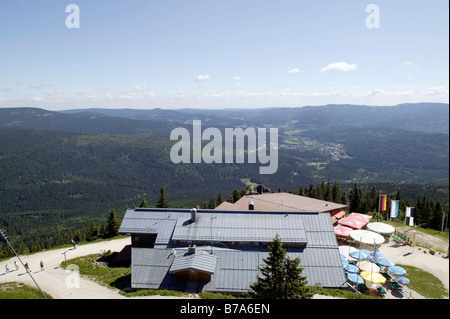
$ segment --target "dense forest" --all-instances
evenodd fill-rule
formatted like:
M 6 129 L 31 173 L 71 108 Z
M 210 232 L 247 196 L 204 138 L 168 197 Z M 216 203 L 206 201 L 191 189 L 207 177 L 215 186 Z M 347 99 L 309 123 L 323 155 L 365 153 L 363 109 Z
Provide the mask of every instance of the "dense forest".
M 416 206 L 417 222 L 431 228 L 438 228 L 440 210 L 448 211 L 449 201 L 448 104 L 415 104 L 392 107 L 338 106 L 248 110 L 130 110 L 76 110 L 64 113 L 31 108 L 0 109 L 0 225 L 19 252 L 31 252 L 69 243 L 72 238 L 84 241 L 111 235 L 106 231 L 107 219 L 113 209 L 119 221 L 127 207 L 146 205 L 152 207 L 160 205 L 161 186 L 166 193 L 171 207 L 215 207 L 223 200 L 233 201 L 248 190 L 242 190 L 244 180 L 263 185 L 272 191 L 286 191 L 301 195 L 351 204 L 351 210 L 370 214 L 375 210 L 375 193 L 401 199 L 400 215 L 405 206 Z M 201 119 L 205 129 L 208 125 L 222 130 L 226 127 L 279 127 L 278 171 L 274 174 L 265 175 L 259 174 L 260 163 L 226 164 L 173 164 L 170 159 L 170 150 L 175 142 L 169 139 L 170 131 L 178 126 L 192 130 L 192 119 Z M 403 117 L 405 121 L 399 129 L 391 124 L 399 122 Z M 2 248 L 1 254 L 7 256 L 10 252 Z
M 351 189 L 348 185 L 341 187 L 336 180 L 333 184 L 323 182 L 315 186 L 311 184 L 308 188 L 300 186 L 298 190 L 289 190 L 283 189 L 284 192 L 318 199 L 348 205 L 348 212 L 356 212 L 373 216 L 377 214 L 380 220 L 387 220 L 389 209 L 383 213 L 378 213 L 379 197 L 381 194 L 388 195 L 388 199 L 399 200 L 399 209 L 398 220 L 405 220 L 405 207 L 415 207 L 415 224 L 425 228 L 441 230 L 443 216 L 444 212 L 448 217 L 448 189 L 439 189 L 443 196 L 439 196 L 435 197 L 436 192 L 431 189 L 425 191 L 417 186 L 409 185 L 408 189 L 401 185 L 389 185 L 390 192 L 382 191 L 380 192 L 375 185 L 364 185 L 362 188 L 355 184 Z M 252 193 L 251 189 L 248 187 L 240 190 L 236 189 L 225 199 L 229 202 L 233 203 L 239 200 L 242 196 Z M 220 205 L 223 201 L 221 192 L 216 199 L 212 196 L 203 204 L 202 208 L 213 209 Z M 442 205 L 441 200 L 445 201 L 445 207 Z M 405 197 L 400 189 L 405 190 Z M 369 187 L 370 191 L 363 191 Z M 386 184 L 380 186 L 386 188 Z M 283 191 L 279 187 L 278 192 Z M 413 189 L 416 193 L 412 193 Z M 418 193 L 422 195 L 417 196 Z M 424 195 L 426 193 L 430 195 Z
M 67 218 L 71 220 L 70 215 L 52 214 L 37 214 L 29 215 L 25 219 L 23 215 L 10 216 L 6 219 L 2 216 L 0 220 L 2 224 L 1 228 L 6 228 L 14 235 L 10 241 L 16 245 L 16 251 L 23 254 L 34 252 L 42 249 L 70 243 L 73 238 L 77 243 L 87 242 L 101 238 L 111 238 L 118 234 L 121 218 L 116 216 L 116 211 L 112 209 L 102 217 L 80 218 L 78 215 L 78 223 L 67 224 Z M 383 186 L 396 191 L 384 193 L 391 199 L 400 200 L 398 220 L 403 220 L 405 215 L 405 207 L 416 207 L 415 224 L 425 228 L 440 230 L 442 225 L 442 215 L 445 211 L 448 217 L 448 200 L 445 209 L 435 194 L 442 193 L 442 197 L 448 199 L 448 188 L 437 188 L 410 185 L 407 189 L 402 185 L 384 184 Z M 358 212 L 371 215 L 375 215 L 378 209 L 378 201 L 380 193 L 376 186 L 365 185 L 361 188 L 355 184 L 351 188 L 350 185 L 340 186 L 336 180 L 333 184 L 323 182 L 315 186 L 311 185 L 306 187 L 301 186 L 296 190 L 289 190 L 278 188 L 277 192 L 286 191 L 290 193 L 349 205 L 348 212 Z M 235 202 L 243 196 L 253 192 L 250 187 L 235 189 L 224 198 L 220 191 L 216 197 L 205 198 L 201 207 L 205 209 L 214 209 L 224 201 Z M 148 202 L 144 196 L 137 206 L 134 201 L 129 208 L 142 207 L 157 207 L 164 208 L 181 206 L 172 205 L 164 189 L 160 187 L 159 196 L 154 204 Z M 12 256 L 12 253 L 5 244 L 0 243 L 0 258 Z M 414 190 L 418 193 L 427 195 L 418 196 L 414 201 L 411 196 Z M 387 220 L 387 213 L 377 215 L 382 220 Z M 399 189 L 404 189 L 409 196 L 404 197 Z M 193 204 L 187 208 L 201 206 Z M 369 189 L 371 190 L 364 193 L 363 189 Z M 125 206 L 121 215 L 129 206 Z M 20 228 L 15 228 L 15 225 L 20 225 Z M 448 232 L 447 222 L 445 227 Z M 39 219 L 45 219 L 44 223 Z M 17 237 L 22 238 L 19 242 Z

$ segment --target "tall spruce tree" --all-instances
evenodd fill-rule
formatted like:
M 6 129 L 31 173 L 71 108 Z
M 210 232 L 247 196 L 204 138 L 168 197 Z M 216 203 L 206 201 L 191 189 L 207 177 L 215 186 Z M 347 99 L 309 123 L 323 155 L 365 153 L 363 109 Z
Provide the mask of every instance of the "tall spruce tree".
M 283 246 L 278 234 L 269 245 L 269 251 L 268 258 L 263 259 L 265 266 L 258 267 L 261 272 L 261 276 L 257 275 L 257 281 L 250 285 L 249 295 L 253 298 L 262 299 L 297 299 L 310 298 L 312 295 L 311 291 L 306 286 L 306 277 L 300 276 L 304 268 L 299 268 L 300 261 L 299 257 L 293 260 L 288 257 L 286 258 L 287 253 Z
M 141 208 L 147 208 L 148 206 L 147 202 L 145 198 L 143 198 L 139 206 Z M 134 203 L 133 206 L 135 206 Z
M 223 199 L 222 194 L 220 191 L 218 197 L 216 201 L 217 205 L 218 205 L 222 204 L 224 200 Z
M 94 220 L 92 220 L 90 229 L 89 230 L 87 235 L 87 239 L 88 241 L 92 241 L 98 239 L 100 236 L 100 229 L 96 224 Z M 80 242 L 76 240 L 75 239 L 75 238 L 73 239 L 77 242 Z
M 332 195 L 332 201 L 336 203 L 340 203 L 341 201 L 341 194 L 339 186 L 336 180 L 334 183 L 331 191 Z
M 311 287 L 306 286 L 307 282 L 307 278 L 302 275 L 303 268 L 300 268 L 299 265 L 301 260 L 298 257 L 294 259 L 287 257 L 285 261 L 285 269 L 284 292 L 284 299 L 310 299 L 314 294 Z
M 350 203 L 349 208 L 349 212 L 360 212 L 361 208 L 363 207 L 363 203 L 364 199 L 363 198 L 361 189 L 357 187 L 356 183 L 353 188 L 351 191 L 350 189 L 349 198 Z
M 107 238 L 111 238 L 117 236 L 120 227 L 120 223 L 118 219 L 116 218 L 114 209 L 112 209 L 109 214 L 106 225 L 105 230 L 105 237 Z
M 157 203 L 156 207 L 159 208 L 170 208 L 170 204 L 166 197 L 163 187 L 161 187 L 160 193 L 160 197 Z

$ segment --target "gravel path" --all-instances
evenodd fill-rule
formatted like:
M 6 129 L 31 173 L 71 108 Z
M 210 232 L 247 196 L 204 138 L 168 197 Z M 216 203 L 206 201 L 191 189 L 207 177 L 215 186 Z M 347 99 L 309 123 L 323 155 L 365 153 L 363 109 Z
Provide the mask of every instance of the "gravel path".
M 33 277 L 42 290 L 56 299 L 109 299 L 128 298 L 119 294 L 117 289 L 111 289 L 100 285 L 92 281 L 77 276 L 75 272 L 67 271 L 59 266 L 67 257 L 67 260 L 78 257 L 110 250 L 113 251 L 121 251 L 124 246 L 130 243 L 130 238 L 125 238 L 114 240 L 77 246 L 77 249 L 67 248 L 46 251 L 26 256 L 20 256 L 23 263 L 28 262 Z M 24 270 L 18 260 L 19 270 L 15 270 L 14 263 L 18 258 L 15 257 L 0 263 L 0 282 L 22 282 L 34 287 L 35 286 L 30 276 Z M 172 298 L 174 297 L 154 296 L 149 296 L 148 299 Z M 40 263 L 41 259 L 44 263 L 44 271 L 40 271 Z M 11 272 L 6 273 L 5 268 L 7 263 Z

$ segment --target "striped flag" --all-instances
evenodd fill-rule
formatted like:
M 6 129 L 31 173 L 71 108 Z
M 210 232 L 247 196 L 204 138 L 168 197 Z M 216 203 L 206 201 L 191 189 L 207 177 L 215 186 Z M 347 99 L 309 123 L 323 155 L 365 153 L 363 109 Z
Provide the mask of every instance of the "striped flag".
M 409 226 L 413 226 L 414 224 L 414 218 L 415 208 L 413 207 L 406 207 L 405 216 L 405 224 Z
M 380 195 L 379 211 L 382 212 L 386 211 L 387 209 L 387 195 Z
M 390 217 L 393 218 L 397 218 L 398 216 L 399 200 L 391 200 L 391 206 Z

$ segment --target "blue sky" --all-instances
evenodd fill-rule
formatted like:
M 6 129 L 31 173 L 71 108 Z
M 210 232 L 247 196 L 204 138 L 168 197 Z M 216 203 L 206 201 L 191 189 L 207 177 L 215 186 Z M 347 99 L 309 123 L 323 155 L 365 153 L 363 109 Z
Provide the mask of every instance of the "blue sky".
M 245 108 L 339 104 L 393 105 L 408 102 L 449 102 L 449 2 L 445 0 L 415 1 L 348 0 L 344 1 L 256 0 L 188 0 L 46 1 L 1 0 L 0 5 L 0 107 L 34 106 L 52 110 L 98 107 L 111 108 Z M 71 13 L 66 13 L 66 6 L 72 3 L 79 7 L 80 28 L 67 28 L 66 19 Z M 368 28 L 365 20 L 375 12 L 365 10 L 372 3 L 379 8 L 379 28 Z

